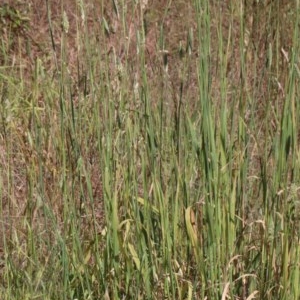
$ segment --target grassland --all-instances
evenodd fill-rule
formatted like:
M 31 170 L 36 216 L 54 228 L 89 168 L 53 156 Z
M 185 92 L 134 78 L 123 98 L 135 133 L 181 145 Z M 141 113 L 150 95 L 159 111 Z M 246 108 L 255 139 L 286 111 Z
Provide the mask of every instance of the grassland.
M 300 299 L 300 267 L 299 226 L 300 217 L 299 86 L 299 33 L 300 9 L 298 1 L 214 0 L 133 1 L 37 0 L 24 2 L 15 0 L 0 4 L 0 199 L 0 298 L 4 300 L 35 299 L 209 299 Z

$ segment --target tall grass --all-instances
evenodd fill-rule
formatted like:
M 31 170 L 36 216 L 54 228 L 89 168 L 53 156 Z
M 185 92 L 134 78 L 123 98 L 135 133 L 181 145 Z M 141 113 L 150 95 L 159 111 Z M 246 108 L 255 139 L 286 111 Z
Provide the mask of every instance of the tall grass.
M 167 19 L 172 7 L 172 2 L 162 8 L 163 18 L 156 21 L 158 36 L 154 55 L 148 48 L 149 33 L 145 19 L 145 2 L 139 0 L 131 4 L 113 0 L 112 11 L 119 23 L 121 44 L 109 44 L 113 29 L 108 19 L 105 2 L 100 2 L 101 22 L 91 30 L 88 16 L 88 4 L 83 1 L 76 2 L 75 18 L 77 59 L 75 69 L 71 62 L 71 42 L 67 10 L 68 0 L 61 2 L 62 29 L 60 39 L 60 50 L 55 43 L 55 23 L 52 19 L 50 1 L 48 7 L 52 67 L 47 70 L 47 57 L 37 58 L 31 72 L 11 62 L 9 43 L 2 43 L 0 57 L 4 64 L 0 69 L 1 119 L 0 149 L 1 173 L 0 187 L 1 205 L 1 290 L 3 299 L 260 299 L 299 299 L 299 202 L 298 99 L 299 7 L 295 4 L 256 4 L 200 0 L 185 3 L 195 26 L 186 28 L 184 41 L 174 47 L 172 37 L 168 34 Z M 266 30 L 261 32 L 256 26 L 263 20 Z M 150 12 L 148 22 L 154 24 L 155 14 Z M 288 28 L 290 40 L 282 38 Z M 262 19 L 261 10 L 267 17 Z

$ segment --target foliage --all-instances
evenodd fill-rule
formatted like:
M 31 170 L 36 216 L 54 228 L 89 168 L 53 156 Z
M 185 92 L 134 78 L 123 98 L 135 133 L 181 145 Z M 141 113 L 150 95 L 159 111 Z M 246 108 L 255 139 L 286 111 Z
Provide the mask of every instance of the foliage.
M 18 34 L 13 30 L 4 37 L 0 50 L 0 116 L 0 250 L 0 288 L 3 299 L 279 299 L 299 299 L 299 191 L 300 183 L 298 137 L 299 107 L 297 101 L 299 94 L 299 8 L 297 3 L 270 1 L 209 1 L 205 0 L 185 1 L 86 1 L 43 1 L 43 6 L 30 2 L 26 16 L 11 6 L 0 6 L 0 24 L 16 29 L 24 26 L 29 42 L 26 52 L 20 39 L 12 49 L 11 42 Z M 43 18 L 35 14 L 37 7 Z

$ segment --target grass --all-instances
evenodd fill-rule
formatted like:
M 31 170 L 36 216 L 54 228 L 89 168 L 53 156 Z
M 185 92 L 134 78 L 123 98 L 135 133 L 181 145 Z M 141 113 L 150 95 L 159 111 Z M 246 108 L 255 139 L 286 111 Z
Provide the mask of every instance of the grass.
M 300 184 L 298 139 L 299 31 L 299 8 L 296 3 L 280 2 L 246 1 L 237 5 L 235 1 L 177 1 L 162 2 L 132 1 L 92 2 L 64 0 L 38 4 L 31 1 L 27 6 L 16 3 L 0 6 L 0 31 L 3 37 L 0 48 L 0 127 L 0 192 L 1 206 L 0 265 L 2 299 L 290 299 L 299 299 L 299 188 Z M 44 34 L 36 32 L 37 25 Z

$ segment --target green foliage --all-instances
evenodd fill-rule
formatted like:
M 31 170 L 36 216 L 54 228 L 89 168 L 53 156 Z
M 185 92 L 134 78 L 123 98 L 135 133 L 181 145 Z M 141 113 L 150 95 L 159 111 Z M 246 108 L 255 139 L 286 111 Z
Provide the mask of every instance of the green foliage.
M 48 13 L 53 55 L 52 68 L 45 57 L 36 59 L 30 76 L 11 64 L 0 67 L 0 196 L 1 202 L 0 271 L 2 299 L 283 299 L 299 299 L 299 226 L 300 208 L 298 199 L 300 182 L 298 141 L 299 105 L 299 72 L 298 67 L 299 45 L 299 7 L 254 1 L 236 5 L 235 1 L 196 1 L 178 1 L 175 13 L 171 1 L 165 6 L 156 7 L 156 11 L 147 11 L 147 1 L 123 2 L 113 1 L 111 10 L 101 2 L 102 22 L 91 29 L 91 15 L 87 15 L 88 3 L 77 1 L 75 22 L 77 58 L 73 66 L 70 36 L 74 30 L 74 20 L 68 13 L 66 2 L 61 5 L 61 21 L 67 21 L 69 27 L 60 31 L 59 50 L 55 48 L 57 24 Z M 15 29 L 26 26 L 26 19 L 10 6 L 0 6 L 0 24 L 10 24 Z M 178 7 L 183 11 L 177 18 L 188 18 L 187 23 L 178 25 L 177 32 L 173 35 Z M 264 31 L 259 31 L 254 20 L 265 22 Z M 158 32 L 155 40 L 152 33 L 154 27 Z M 291 28 L 290 17 L 295 25 Z

